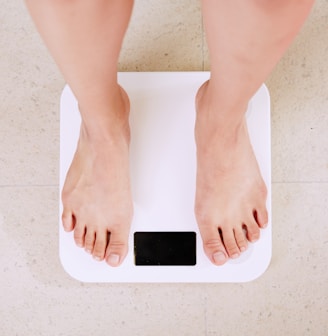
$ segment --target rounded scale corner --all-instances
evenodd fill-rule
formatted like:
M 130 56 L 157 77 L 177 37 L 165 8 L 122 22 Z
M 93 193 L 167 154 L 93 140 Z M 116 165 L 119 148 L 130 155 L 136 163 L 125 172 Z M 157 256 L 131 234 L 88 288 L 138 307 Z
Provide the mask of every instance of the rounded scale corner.
M 59 255 L 59 261 L 63 269 L 68 276 L 73 279 L 77 281 L 85 283 L 91 282 L 87 280 L 81 276 L 80 272 L 75 268 L 71 266 L 74 265 L 66 255 L 65 255 L 63 247 L 63 243 L 61 235 L 60 228 L 59 231 L 59 251 L 58 249 Z
M 260 269 L 258 269 L 247 278 L 240 281 L 242 283 L 249 283 L 254 281 L 260 278 L 268 269 L 271 263 L 272 259 L 272 249 L 270 249 L 270 253 L 268 254 L 267 258 Z
M 269 97 L 270 97 L 269 90 L 266 84 L 264 82 L 261 87 L 262 87 L 262 88 L 265 92 L 265 94 Z
M 264 83 L 263 83 L 260 89 L 261 91 L 262 89 L 263 94 L 266 98 L 269 105 L 271 104 L 271 101 L 270 92 L 266 84 Z
M 80 278 L 75 274 L 71 270 L 68 265 L 65 258 L 63 256 L 61 251 L 59 251 L 59 260 L 62 267 L 65 272 L 68 276 L 74 280 L 81 282 L 86 282 L 86 281 Z
M 69 84 L 65 84 L 62 90 L 60 97 L 60 101 L 64 101 L 63 100 L 66 96 L 71 94 L 71 90 L 69 86 L 67 85 Z
M 77 101 L 75 96 L 68 84 L 65 84 L 60 96 L 60 103 L 61 109 L 60 107 L 61 112 L 64 108 L 63 107 L 68 105 L 69 106 L 73 103 L 75 104 Z

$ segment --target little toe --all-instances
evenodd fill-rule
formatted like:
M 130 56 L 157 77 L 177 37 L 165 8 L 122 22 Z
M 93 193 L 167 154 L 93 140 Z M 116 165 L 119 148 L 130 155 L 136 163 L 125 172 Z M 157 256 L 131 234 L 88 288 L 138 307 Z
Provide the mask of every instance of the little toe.
M 91 228 L 87 227 L 85 237 L 84 246 L 87 253 L 92 254 L 93 252 L 95 241 L 96 235 L 95 231 Z
M 223 240 L 224 245 L 226 250 L 227 251 L 229 256 L 233 259 L 238 258 L 240 254 L 240 251 L 236 241 L 234 233 L 232 229 L 228 228 L 224 230 L 222 230 Z
M 100 232 L 97 231 L 96 234 L 96 238 L 93 251 L 93 255 L 94 259 L 98 261 L 102 261 L 104 258 L 106 249 L 108 242 L 108 234 L 107 229 L 106 231 Z
M 123 261 L 127 254 L 128 250 L 128 233 L 121 232 L 112 230 L 110 233 L 109 238 L 109 242 L 106 251 L 105 257 L 108 264 L 109 265 L 113 267 L 119 266 Z
M 74 238 L 75 242 L 78 247 L 84 247 L 85 237 L 85 235 L 86 229 L 84 225 L 82 225 L 76 224 L 74 230 Z
M 223 265 L 228 259 L 228 255 L 221 239 L 219 231 L 215 226 L 211 227 L 203 226 L 201 224 L 200 228 L 203 244 L 204 251 L 207 256 L 212 263 L 218 266 Z
M 234 233 L 235 239 L 240 251 L 243 252 L 247 250 L 248 245 L 246 237 L 244 231 L 242 227 L 238 228 L 236 228 L 234 229 Z
M 74 218 L 72 212 L 64 208 L 62 215 L 62 221 L 63 227 L 66 232 L 70 232 L 71 231 L 74 229 Z

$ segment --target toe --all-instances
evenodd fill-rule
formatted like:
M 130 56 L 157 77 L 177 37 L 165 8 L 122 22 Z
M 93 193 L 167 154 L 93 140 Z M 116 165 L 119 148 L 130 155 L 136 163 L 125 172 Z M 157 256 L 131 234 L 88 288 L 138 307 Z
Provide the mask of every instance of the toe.
M 233 230 L 229 228 L 222 230 L 223 240 L 224 245 L 226 250 L 227 251 L 229 256 L 233 259 L 239 257 L 240 253 L 239 247 L 238 247 Z
M 95 241 L 96 235 L 95 231 L 92 228 L 88 227 L 87 228 L 85 236 L 84 246 L 87 253 L 91 254 L 93 253 Z
M 251 218 L 247 224 L 246 223 L 247 237 L 248 241 L 252 242 L 256 242 L 260 237 L 260 230 L 258 225 L 254 218 L 252 221 Z
M 243 252 L 247 250 L 247 246 L 248 246 L 246 237 L 244 231 L 242 227 L 238 228 L 236 228 L 234 229 L 234 233 L 235 239 L 240 251 Z
M 127 254 L 128 250 L 128 233 L 123 231 L 117 230 L 111 230 L 108 244 L 105 255 L 106 261 L 109 265 L 115 267 L 120 265 L 123 261 Z
M 265 207 L 260 207 L 256 210 L 254 212 L 254 217 L 259 227 L 264 228 L 267 226 L 268 222 L 268 213 L 266 207 L 264 206 Z
M 105 253 L 106 248 L 108 243 L 108 234 L 107 230 L 102 232 L 101 231 L 97 231 L 96 234 L 96 238 L 93 251 L 93 256 L 95 260 L 100 261 L 104 259 Z
M 81 225 L 75 225 L 74 234 L 74 238 L 76 245 L 80 247 L 84 247 L 85 237 L 85 233 L 86 231 L 85 226 Z
M 74 217 L 71 211 L 68 210 L 64 208 L 62 215 L 62 222 L 64 230 L 68 232 L 72 231 L 74 228 Z
M 224 264 L 228 259 L 228 255 L 224 246 L 218 229 L 214 226 L 209 227 L 205 226 L 200 226 L 200 230 L 203 242 L 203 247 L 205 253 L 212 263 L 219 266 Z

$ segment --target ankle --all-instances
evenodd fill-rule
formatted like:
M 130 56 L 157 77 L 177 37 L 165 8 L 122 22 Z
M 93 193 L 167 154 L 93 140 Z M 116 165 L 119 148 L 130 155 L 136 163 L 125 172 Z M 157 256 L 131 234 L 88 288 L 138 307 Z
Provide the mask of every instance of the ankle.
M 97 124 L 86 125 L 82 120 L 80 130 L 80 140 L 85 141 L 90 144 L 93 144 L 93 146 L 98 147 L 108 146 L 112 144 L 116 145 L 120 143 L 125 143 L 129 146 L 130 138 L 130 130 L 128 122 L 126 125 L 121 124 L 115 125 L 110 124 L 108 125 L 103 124 L 95 125 Z
M 118 136 L 124 136 L 125 138 L 130 136 L 129 123 L 129 114 L 130 106 L 129 99 L 126 93 L 122 88 L 118 86 L 119 90 L 112 96 L 100 101 L 95 100 L 94 105 L 90 104 L 79 104 L 79 108 L 82 120 L 81 127 L 81 131 L 83 132 L 83 136 L 90 140 L 101 140 L 112 139 Z
M 198 92 L 196 98 L 196 107 L 197 115 L 195 132 L 200 134 L 205 133 L 207 138 L 212 138 L 219 134 L 220 139 L 225 138 L 228 140 L 234 141 L 243 128 L 245 119 L 245 113 L 247 109 L 248 103 L 240 104 L 234 104 L 234 102 L 227 103 L 226 101 L 218 100 L 217 95 L 213 95 L 213 91 L 210 91 L 209 84 L 205 83 Z
M 203 114 L 207 114 L 207 118 L 210 118 L 211 121 L 215 123 L 218 122 L 222 122 L 222 126 L 231 120 L 232 124 L 235 120 L 239 125 L 242 121 L 248 106 L 249 98 L 237 92 L 230 92 L 223 88 L 219 86 L 211 80 L 207 80 L 199 89 L 196 96 L 196 110 Z

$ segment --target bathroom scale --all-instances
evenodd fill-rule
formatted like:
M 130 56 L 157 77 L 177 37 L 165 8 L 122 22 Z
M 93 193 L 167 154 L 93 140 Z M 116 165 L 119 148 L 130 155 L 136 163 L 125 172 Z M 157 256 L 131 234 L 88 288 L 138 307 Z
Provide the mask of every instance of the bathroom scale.
M 257 278 L 266 270 L 270 262 L 272 245 L 271 216 L 271 155 L 270 132 L 270 100 L 268 91 L 264 83 L 250 101 L 246 115 L 251 141 L 264 179 L 268 190 L 267 207 L 269 215 L 269 223 L 267 228 L 261 231 L 261 239 L 253 244 L 249 243 L 248 249 L 237 259 L 230 260 L 222 266 L 216 266 L 209 261 L 204 253 L 201 239 L 194 213 L 194 208 L 196 173 L 196 149 L 194 139 L 195 109 L 195 96 L 198 89 L 210 76 L 210 72 L 123 72 L 118 74 L 118 81 L 128 93 L 131 105 L 130 120 L 131 131 L 130 166 L 134 213 L 129 239 L 129 252 L 121 267 L 109 267 L 105 261 L 99 262 L 74 243 L 73 232 L 66 233 L 61 224 L 62 202 L 59 208 L 59 238 L 60 260 L 67 273 L 74 278 L 83 282 L 135 283 L 184 282 L 208 283 L 227 282 L 246 282 Z M 70 88 L 66 86 L 62 92 L 60 108 L 60 192 L 62 189 L 66 175 L 74 154 L 79 134 L 80 118 L 77 102 Z

